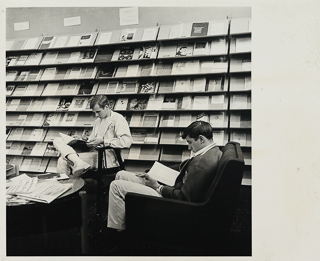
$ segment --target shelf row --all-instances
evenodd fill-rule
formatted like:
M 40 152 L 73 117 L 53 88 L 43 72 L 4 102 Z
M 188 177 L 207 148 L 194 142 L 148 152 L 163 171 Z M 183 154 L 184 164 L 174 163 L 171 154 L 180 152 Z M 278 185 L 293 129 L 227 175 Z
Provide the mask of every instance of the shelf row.
M 153 128 L 146 128 L 134 126 L 135 127 L 130 126 L 134 143 L 158 144 L 160 135 L 161 134 L 160 144 L 179 144 L 185 145 L 186 143 L 180 137 L 181 132 L 187 123 L 184 118 L 180 116 L 176 121 L 175 117 L 172 121 L 169 114 L 162 117 L 161 127 L 157 129 Z M 64 127 L 48 128 L 41 128 L 21 127 L 18 126 L 14 127 L 6 127 L 6 133 L 7 141 L 39 142 L 51 142 L 62 133 L 70 136 L 77 135 L 81 136 L 84 135 L 89 136 L 92 130 L 92 127 L 82 127 L 68 128 Z M 219 114 L 214 114 L 203 116 L 200 120 L 208 120 L 214 127 L 214 137 L 219 145 L 224 144 L 227 133 L 226 127 L 227 123 L 224 119 L 228 117 L 223 117 L 223 113 Z M 243 128 L 237 127 L 231 130 L 231 134 L 243 133 L 250 132 L 251 119 L 251 115 L 247 114 L 245 115 L 232 115 L 230 119 L 235 120 L 231 123 L 236 126 L 244 126 Z M 178 129 L 174 128 L 161 128 L 163 127 L 167 127 L 174 124 L 178 124 Z M 131 118 L 129 124 L 134 125 L 134 119 Z M 243 139 L 242 143 L 246 145 L 246 139 Z M 242 140 L 239 138 L 234 138 L 234 140 Z M 220 127 L 214 123 L 220 123 Z M 169 123 L 173 121 L 173 124 Z
M 249 33 L 251 32 L 251 21 L 250 17 L 245 19 L 232 19 L 229 23 L 229 19 L 211 21 L 184 23 L 169 25 L 164 25 L 154 27 L 138 28 L 124 28 L 120 30 L 93 32 L 95 33 L 74 34 L 66 35 L 52 35 L 41 37 L 37 37 L 26 39 L 11 39 L 6 41 L 6 50 L 36 50 L 60 48 L 67 48 L 87 46 L 94 46 L 132 42 L 139 42 L 161 40 L 168 40 L 186 38 L 205 37 L 227 35 L 230 22 L 230 34 Z
M 22 54 L 8 55 L 6 59 L 6 65 L 9 67 L 18 66 L 61 65 L 84 63 L 99 63 L 119 61 L 134 61 L 156 59 L 193 57 L 212 56 L 223 56 L 227 55 L 228 49 L 228 41 L 224 38 L 220 38 L 210 41 L 190 41 L 174 44 L 171 43 L 162 45 L 158 45 L 157 43 L 145 44 L 138 46 L 122 46 L 113 50 L 109 48 L 105 49 L 90 48 L 83 50 L 61 50 L 25 53 Z M 231 39 L 230 54 L 245 53 L 251 53 L 251 37 L 239 37 L 241 38 Z
M 131 96 L 127 97 L 121 96 L 114 100 L 115 95 L 109 99 L 109 107 L 117 111 L 154 111 L 177 110 L 193 111 L 202 110 L 227 110 L 229 103 L 229 95 L 225 93 L 214 94 L 208 95 L 204 93 L 195 95 L 185 94 L 176 95 L 172 94 L 156 94 L 148 96 Z M 90 98 L 83 96 L 70 96 L 54 97 L 20 98 L 7 98 L 6 109 L 7 112 L 19 112 L 23 111 L 30 112 L 68 112 L 66 111 L 79 112 L 86 111 L 91 112 L 90 107 Z M 251 109 L 251 93 L 230 93 L 230 110 L 244 110 Z
M 156 63 L 132 64 L 121 65 L 109 64 L 102 65 L 101 67 L 95 66 L 82 66 L 78 64 L 70 67 L 50 67 L 42 69 L 16 70 L 8 70 L 6 73 L 6 81 L 37 81 L 68 80 L 87 79 L 124 78 L 148 77 L 167 76 L 196 75 L 219 74 L 224 74 L 228 72 L 228 59 L 221 57 L 205 60 L 194 60 L 163 62 Z M 230 65 L 230 73 L 245 72 L 251 72 L 251 58 L 237 57 L 239 58 L 231 58 Z
M 130 161 L 139 161 L 143 162 L 150 161 L 160 161 L 168 163 L 176 163 L 191 157 L 190 150 L 184 147 L 176 147 L 164 146 L 161 148 L 152 145 L 150 146 L 132 145 L 130 149 L 121 149 L 123 159 L 127 165 Z M 57 173 L 56 168 L 58 159 L 56 155 L 55 157 L 49 156 L 34 156 L 34 157 L 18 155 L 7 155 L 6 160 L 8 164 L 14 164 L 20 166 L 19 171 L 23 172 L 50 173 Z M 243 153 L 246 166 L 251 166 L 251 151 L 247 151 Z
M 22 166 L 22 170 L 20 169 L 21 172 L 29 172 L 41 174 L 42 173 L 57 173 L 56 167 L 58 159 L 54 157 L 48 158 L 42 158 L 36 157 L 31 160 L 27 157 L 19 156 L 7 156 L 7 164 L 14 164 Z M 129 171 L 136 172 L 140 172 L 142 166 L 142 169 L 150 169 L 154 161 L 139 161 L 139 164 L 130 164 L 138 160 L 125 160 L 126 168 Z M 244 172 L 244 176 L 242 181 L 242 185 L 251 185 L 251 171 L 245 170 Z M 251 166 L 251 153 L 246 153 L 248 154 L 243 153 L 244 157 L 245 165 L 247 166 Z M 170 165 L 174 164 L 174 162 L 170 161 L 162 161 L 163 164 Z
M 156 135 L 151 132 L 147 134 L 150 142 L 146 143 L 141 143 L 141 137 L 144 133 L 140 131 L 140 137 L 134 136 L 134 142 L 129 149 L 121 149 L 123 159 L 128 160 L 159 160 L 160 151 L 162 151 L 160 160 L 167 161 L 175 161 L 179 162 L 191 156 L 191 151 L 189 150 L 185 141 L 181 139 L 179 133 L 167 132 L 161 133 L 161 137 L 155 137 Z M 27 158 L 42 157 L 59 157 L 60 155 L 59 151 L 57 151 L 52 142 L 42 142 L 6 141 L 6 156 L 23 156 Z M 251 144 L 251 134 L 244 132 L 233 132 L 231 135 L 231 140 L 236 141 L 241 141 L 243 145 L 242 146 L 250 148 Z M 222 146 L 227 143 L 227 138 L 224 131 L 220 130 L 213 133 L 215 143 L 219 146 Z M 154 143 L 155 139 L 157 139 L 158 143 Z
M 199 113 L 197 112 L 183 112 L 162 112 L 161 114 L 157 112 L 130 112 L 123 114 L 127 121 L 130 127 L 169 128 L 182 128 L 186 127 L 194 121 L 199 120 L 210 122 L 213 128 L 227 128 L 229 117 L 227 113 L 223 111 L 219 111 L 215 112 L 211 111 Z M 46 131 L 46 129 L 42 128 L 39 130 L 35 127 L 61 127 L 63 128 L 55 128 L 48 130 L 56 133 L 68 131 L 65 127 L 92 127 L 95 119 L 92 113 L 77 113 L 75 121 L 73 125 L 69 124 L 64 124 L 68 115 L 70 118 L 72 114 L 66 113 L 11 113 L 6 116 L 7 138 L 12 128 L 16 127 L 35 128 L 34 131 L 36 132 L 41 130 Z M 230 128 L 251 128 L 251 111 L 236 111 L 231 113 L 230 118 Z
M 102 81 L 94 83 L 92 82 L 73 82 L 61 83 L 57 82 L 44 84 L 44 83 L 37 84 L 37 83 L 30 84 L 26 83 L 12 84 L 7 84 L 6 89 L 6 96 L 21 97 L 30 96 L 34 97 L 47 96 L 89 95 L 104 94 L 108 95 L 145 94 L 193 93 L 226 92 L 228 89 L 228 78 L 224 76 L 211 76 L 209 77 L 180 77 L 176 79 L 172 79 L 160 81 L 149 80 L 122 80 Z M 251 90 L 251 75 L 235 77 L 230 77 L 230 91 L 247 91 Z

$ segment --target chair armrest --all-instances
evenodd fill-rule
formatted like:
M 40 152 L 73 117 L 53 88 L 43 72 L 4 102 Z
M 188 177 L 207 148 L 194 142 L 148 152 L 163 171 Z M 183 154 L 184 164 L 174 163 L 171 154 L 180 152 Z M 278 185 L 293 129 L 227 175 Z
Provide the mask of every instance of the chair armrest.
M 98 151 L 98 170 L 102 170 L 103 166 L 103 158 L 105 150 L 109 149 L 113 149 L 116 155 L 116 157 L 120 166 L 121 171 L 122 170 L 125 169 L 125 166 L 121 156 L 120 148 L 116 148 L 109 146 L 100 146 L 95 149 Z

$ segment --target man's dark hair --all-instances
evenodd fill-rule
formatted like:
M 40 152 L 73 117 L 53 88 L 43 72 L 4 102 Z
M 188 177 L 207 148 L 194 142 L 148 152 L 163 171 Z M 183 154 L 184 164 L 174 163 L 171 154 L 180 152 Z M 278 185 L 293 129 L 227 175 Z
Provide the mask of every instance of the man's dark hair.
M 208 139 L 212 139 L 213 137 L 213 133 L 212 135 L 213 130 L 210 124 L 210 123 L 203 121 L 196 121 L 192 123 L 191 123 L 183 132 L 181 136 L 184 140 L 188 136 L 193 139 L 198 141 L 199 135 L 202 135 Z
M 102 108 L 103 108 L 107 105 L 108 106 L 110 105 L 107 96 L 103 95 L 97 95 L 93 97 L 90 101 L 90 109 L 93 109 L 96 104 L 97 106 L 97 104 Z

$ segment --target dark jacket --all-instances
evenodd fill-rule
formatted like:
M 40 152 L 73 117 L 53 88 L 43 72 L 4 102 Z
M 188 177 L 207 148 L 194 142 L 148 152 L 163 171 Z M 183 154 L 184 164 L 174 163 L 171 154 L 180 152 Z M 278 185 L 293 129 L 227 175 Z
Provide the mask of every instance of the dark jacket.
M 201 202 L 204 196 L 216 173 L 218 163 L 222 155 L 222 153 L 218 147 L 213 147 L 212 149 L 208 150 L 205 154 L 196 156 L 191 159 L 184 162 L 180 164 L 180 173 L 176 180 L 174 187 L 164 186 L 162 192 L 162 197 L 183 200 L 191 202 Z M 184 184 L 183 181 L 185 174 L 186 175 L 186 179 Z

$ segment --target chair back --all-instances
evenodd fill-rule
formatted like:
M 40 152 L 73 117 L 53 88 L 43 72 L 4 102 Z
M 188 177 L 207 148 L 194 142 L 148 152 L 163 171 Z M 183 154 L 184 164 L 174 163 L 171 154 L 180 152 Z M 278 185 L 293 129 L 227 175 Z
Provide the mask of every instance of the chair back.
M 217 172 L 205 196 L 205 215 L 211 218 L 212 231 L 216 233 L 221 233 L 221 235 L 227 235 L 226 231 L 230 230 L 234 216 L 240 190 L 244 167 L 244 161 L 242 152 L 239 143 L 233 142 L 228 142 L 222 149 L 222 156 L 218 164 Z
M 171 246 L 179 247 L 189 249 L 221 249 L 227 240 L 231 228 L 241 184 L 244 166 L 243 156 L 240 148 L 239 143 L 229 142 L 222 150 L 222 156 L 219 162 L 213 179 L 206 193 L 203 201 L 199 203 L 163 198 L 154 197 L 135 193 L 126 193 L 126 217 L 127 231 L 133 238 L 137 238 L 158 244 L 166 243 Z

